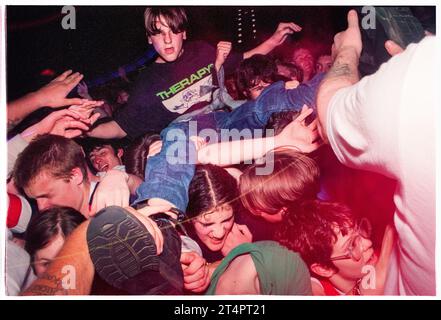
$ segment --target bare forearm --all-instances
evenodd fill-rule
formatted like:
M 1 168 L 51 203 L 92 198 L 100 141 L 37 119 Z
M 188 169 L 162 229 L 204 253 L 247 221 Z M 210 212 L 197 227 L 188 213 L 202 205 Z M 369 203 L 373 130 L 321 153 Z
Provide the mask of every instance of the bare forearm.
M 243 162 L 262 157 L 269 151 L 278 146 L 279 141 L 274 137 L 268 137 L 266 138 L 262 138 L 243 140 L 239 140 L 228 142 L 223 142 L 209 145 L 198 151 L 198 161 L 201 163 L 209 163 L 222 166 L 226 166 Z
M 328 105 L 333 96 L 339 89 L 351 86 L 359 81 L 358 65 L 359 57 L 355 50 L 346 47 L 337 54 L 332 67 L 320 85 L 317 96 L 317 103 L 319 123 L 319 130 L 324 141 L 327 141 L 326 122 Z
M 7 108 L 8 112 L 7 118 L 8 120 L 8 131 L 12 130 L 15 126 L 21 122 L 25 117 L 34 111 L 42 107 L 43 106 L 37 94 L 35 93 L 30 93 L 25 96 L 18 99 L 8 104 Z
M 246 52 L 244 52 L 243 57 L 245 59 L 247 59 L 256 54 L 261 54 L 265 55 L 271 52 L 271 51 L 278 45 L 274 43 L 271 38 L 269 38 L 256 47 Z
M 125 131 L 121 129 L 121 127 L 114 121 L 108 121 L 110 122 L 103 123 L 99 125 L 92 130 L 86 133 L 90 137 L 92 137 L 106 139 L 123 138 L 127 135 Z

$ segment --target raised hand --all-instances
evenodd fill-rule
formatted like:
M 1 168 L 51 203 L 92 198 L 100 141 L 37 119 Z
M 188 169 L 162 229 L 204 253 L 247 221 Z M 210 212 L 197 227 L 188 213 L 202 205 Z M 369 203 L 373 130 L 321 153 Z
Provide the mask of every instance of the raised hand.
M 86 119 L 90 118 L 95 108 L 104 104 L 104 103 L 105 102 L 101 101 L 82 100 L 81 104 L 76 104 L 69 107 L 68 109 L 80 115 L 81 119 Z
M 215 67 L 218 72 L 220 68 L 224 63 L 232 49 L 232 43 L 230 42 L 224 41 L 220 41 L 217 45 Z
M 35 91 L 35 95 L 37 95 L 39 102 L 41 106 L 46 106 L 55 108 L 58 107 L 75 104 L 81 104 L 82 100 L 79 98 L 75 98 L 67 99 L 66 97 L 72 89 L 76 87 L 81 80 L 83 79 L 83 75 L 77 72 L 72 74 L 72 70 L 66 71 L 36 92 Z
M 292 34 L 295 32 L 299 32 L 303 29 L 300 26 L 292 22 L 280 22 L 275 32 L 271 37 L 270 39 L 272 42 L 274 46 L 278 46 L 282 44 L 286 39 L 288 35 Z
M 362 48 L 361 34 L 358 22 L 358 16 L 356 10 L 350 10 L 347 15 L 348 27 L 347 29 L 335 35 L 334 40 L 332 47 L 332 54 L 333 60 L 337 54 L 344 50 L 353 50 L 357 55 L 358 58 L 361 54 Z
M 11 130 L 29 114 L 43 107 L 50 107 L 55 108 L 73 104 L 80 104 L 84 101 L 79 98 L 75 98 L 67 99 L 66 97 L 73 88 L 80 82 L 84 75 L 77 73 L 72 74 L 72 70 L 68 70 L 43 87 L 20 98 L 8 103 L 7 107 L 8 111 L 8 130 Z
M 309 153 L 317 149 L 322 143 L 319 141 L 318 124 L 317 118 L 308 125 L 306 125 L 306 119 L 314 110 L 304 105 L 298 117 L 285 127 L 282 131 L 276 138 L 279 142 L 278 145 L 292 146 L 296 148 L 300 151 L 304 153 Z
M 71 139 L 81 136 L 84 132 L 88 131 L 95 121 L 99 119 L 99 114 L 93 114 L 91 117 L 85 120 L 76 120 L 69 117 L 65 117 L 57 121 L 52 129 L 49 133 L 51 134 L 63 136 Z
M 223 255 L 226 256 L 233 249 L 239 245 L 243 243 L 253 242 L 252 241 L 252 235 L 250 231 L 246 225 L 240 225 L 236 223 L 234 223 L 232 228 L 228 235 L 227 236 L 225 243 L 221 250 Z
M 51 113 L 41 121 L 28 128 L 20 134 L 25 140 L 29 142 L 38 135 L 46 134 L 48 133 L 63 136 L 67 138 L 73 138 L 79 136 L 85 131 L 89 130 L 90 126 L 99 118 L 95 115 L 88 115 L 87 117 L 83 114 L 74 111 L 69 109 L 62 109 L 64 110 L 55 111 Z

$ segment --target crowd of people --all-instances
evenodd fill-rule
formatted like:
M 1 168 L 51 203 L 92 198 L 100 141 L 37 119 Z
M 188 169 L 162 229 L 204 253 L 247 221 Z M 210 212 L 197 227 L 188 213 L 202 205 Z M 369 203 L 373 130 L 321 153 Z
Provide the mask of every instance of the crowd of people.
M 384 45 L 392 57 L 374 73 L 360 79 L 358 68 L 362 44 L 357 12 L 348 12 L 348 28 L 336 35 L 327 52 L 313 52 L 300 44 L 283 57 L 271 55 L 275 48 L 283 45 L 288 35 L 302 32 L 302 27 L 293 22 L 281 22 L 271 37 L 245 53 L 234 52 L 231 42 L 219 41 L 215 49 L 203 41 L 187 41 L 188 18 L 184 9 L 175 7 L 150 7 L 144 13 L 147 38 L 158 55 L 133 81 L 121 70 L 119 83 L 108 86 L 106 94 L 89 92 L 81 73 L 66 71 L 45 86 L 17 100 L 8 102 L 8 131 L 30 113 L 44 106 L 55 110 L 8 141 L 8 200 L 6 279 L 8 295 L 185 295 L 236 295 L 435 295 L 435 70 L 435 36 L 431 35 L 403 49 L 391 40 Z M 78 98 L 65 98 L 75 89 Z

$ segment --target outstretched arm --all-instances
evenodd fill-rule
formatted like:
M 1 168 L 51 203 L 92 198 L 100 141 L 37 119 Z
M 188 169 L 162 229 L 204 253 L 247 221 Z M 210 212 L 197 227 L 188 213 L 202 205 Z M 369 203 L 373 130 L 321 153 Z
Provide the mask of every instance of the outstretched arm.
M 100 103 L 90 101 L 79 105 L 74 105 L 69 108 L 52 112 L 44 119 L 28 128 L 20 134 L 8 141 L 8 176 L 12 171 L 17 157 L 36 136 L 48 133 L 63 136 L 67 138 L 74 138 L 80 135 L 90 127 L 97 119 L 96 115 L 91 114 L 93 108 Z
M 106 122 L 99 125 L 94 128 L 86 133 L 89 137 L 92 137 L 106 139 L 123 138 L 128 134 L 115 122 L 117 121 L 111 120 L 113 121 Z
M 309 153 L 318 148 L 320 144 L 317 140 L 318 136 L 317 127 L 317 120 L 308 125 L 305 124 L 305 119 L 314 111 L 304 106 L 300 115 L 294 120 L 277 136 L 244 140 L 238 140 L 207 145 L 198 151 L 198 161 L 201 163 L 209 163 L 224 166 L 235 164 L 262 157 L 270 151 L 276 148 L 284 146 L 290 146 L 296 148 L 301 152 Z
M 322 138 L 325 142 L 327 141 L 326 122 L 328 105 L 331 99 L 338 90 L 353 85 L 359 81 L 358 65 L 360 55 L 362 48 L 361 35 L 358 23 L 358 17 L 355 9 L 348 12 L 348 28 L 344 31 L 337 34 L 334 38 L 334 43 L 332 47 L 332 54 L 334 58 L 334 64 L 321 83 L 317 95 L 317 103 L 319 123 L 319 131 Z
M 87 101 L 79 105 L 73 105 L 69 108 L 56 111 L 51 113 L 41 121 L 31 126 L 21 133 L 22 138 L 28 142 L 37 136 L 48 133 L 63 136 L 67 138 L 75 138 L 81 135 L 83 132 L 88 130 L 98 118 L 98 114 L 92 114 L 94 108 L 102 104 L 94 101 Z
M 82 99 L 78 98 L 67 99 L 66 97 L 73 88 L 80 82 L 84 75 L 77 73 L 72 74 L 72 70 L 68 70 L 37 91 L 30 93 L 12 102 L 7 104 L 8 114 L 8 130 L 11 130 L 29 114 L 38 109 L 44 107 L 50 107 L 55 108 L 63 106 L 83 103 Z
M 279 23 L 278 27 L 273 35 L 268 39 L 256 47 L 244 53 L 244 60 L 256 54 L 261 54 L 266 55 L 278 46 L 282 44 L 286 39 L 289 34 L 296 32 L 300 32 L 302 29 L 300 26 L 292 22 L 286 23 Z

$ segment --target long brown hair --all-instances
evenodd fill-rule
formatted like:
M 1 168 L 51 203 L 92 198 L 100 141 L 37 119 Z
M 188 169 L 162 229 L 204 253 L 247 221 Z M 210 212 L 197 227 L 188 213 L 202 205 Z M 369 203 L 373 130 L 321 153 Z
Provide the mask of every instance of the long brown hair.
M 212 164 L 207 164 L 205 165 L 197 165 L 196 167 L 195 174 L 189 186 L 189 201 L 187 209 L 187 215 L 189 218 L 193 218 L 205 213 L 209 212 L 225 204 L 232 206 L 234 212 L 237 212 L 239 203 L 239 194 L 236 180 L 223 168 Z
M 258 215 L 263 212 L 269 214 L 276 214 L 283 208 L 295 202 L 306 199 L 315 199 L 319 189 L 318 176 L 319 178 L 319 169 L 315 161 L 307 156 L 292 149 L 275 149 L 273 156 L 273 160 L 266 159 L 274 162 L 274 168 L 270 174 L 266 175 L 256 175 L 256 169 L 266 164 L 253 164 L 244 171 L 240 179 L 239 186 L 242 203 L 251 213 Z

